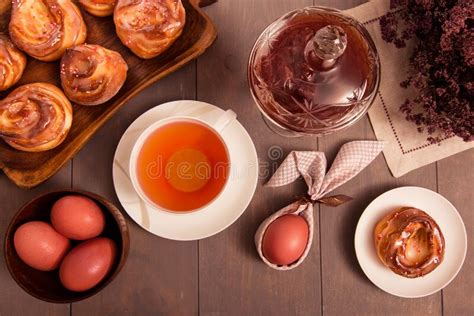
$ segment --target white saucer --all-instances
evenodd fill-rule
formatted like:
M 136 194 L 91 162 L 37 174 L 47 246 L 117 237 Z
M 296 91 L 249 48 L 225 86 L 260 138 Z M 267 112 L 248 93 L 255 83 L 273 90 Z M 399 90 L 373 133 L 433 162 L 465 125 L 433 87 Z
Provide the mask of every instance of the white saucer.
M 240 217 L 250 203 L 255 191 L 258 179 L 258 160 L 255 147 L 250 137 L 242 125 L 236 120 L 229 125 L 222 133 L 222 137 L 228 147 L 231 164 L 230 169 L 229 182 L 219 197 L 206 207 L 198 211 L 190 213 L 177 214 L 159 210 L 145 204 L 135 191 L 130 180 L 129 171 L 129 161 L 132 148 L 140 134 L 149 126 L 156 121 L 172 116 L 191 116 L 202 120 L 211 124 L 225 112 L 221 109 L 206 103 L 186 100 L 166 103 L 153 108 L 143 114 L 132 123 L 122 137 L 115 154 L 113 166 L 113 179 L 116 193 L 120 202 L 131 218 L 143 228 L 158 236 L 174 240 L 196 240 L 208 237 L 218 233 L 229 226 Z
M 463 221 L 456 209 L 448 200 L 439 194 L 428 189 L 417 187 L 400 187 L 384 193 L 371 202 L 360 218 L 355 232 L 355 249 L 358 260 L 362 269 L 369 279 L 379 288 L 393 295 L 408 298 L 416 298 L 430 295 L 440 290 L 446 286 L 456 277 L 465 259 L 467 248 L 467 236 Z M 382 264 L 376 253 L 373 237 L 373 231 L 378 221 L 382 219 L 385 215 L 397 208 L 397 207 L 408 206 L 419 208 L 429 214 L 438 224 L 445 238 L 445 253 L 443 262 L 432 272 L 422 277 L 411 279 L 396 274 Z

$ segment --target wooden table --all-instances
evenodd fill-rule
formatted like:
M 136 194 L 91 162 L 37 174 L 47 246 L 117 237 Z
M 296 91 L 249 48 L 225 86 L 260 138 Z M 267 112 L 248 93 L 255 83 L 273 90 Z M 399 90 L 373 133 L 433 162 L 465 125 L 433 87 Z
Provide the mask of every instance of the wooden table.
M 162 239 L 146 232 L 128 218 L 131 235 L 131 251 L 126 265 L 116 280 L 98 295 L 79 303 L 60 305 L 48 304 L 29 296 L 11 279 L 3 261 L 0 265 L 0 315 L 158 315 L 342 315 L 346 314 L 373 315 L 423 314 L 465 315 L 474 313 L 474 248 L 472 238 L 474 231 L 474 194 L 472 185 L 474 181 L 474 151 L 470 150 L 417 170 L 397 180 L 391 176 L 383 157 L 379 156 L 367 169 L 336 191 L 356 197 L 354 201 L 336 209 L 320 206 L 315 217 L 316 232 L 312 250 L 304 264 L 291 272 L 277 272 L 266 267 L 257 256 L 253 242 L 253 235 L 260 222 L 274 211 L 288 204 L 294 196 L 304 194 L 305 188 L 302 181 L 294 185 L 277 189 L 263 188 L 261 179 L 253 201 L 240 219 L 224 232 L 204 240 L 192 242 L 178 242 Z M 112 162 L 115 149 L 123 132 L 141 113 L 158 104 L 177 99 L 196 99 L 234 110 L 254 140 L 261 163 L 280 163 L 269 158 L 267 151 L 274 145 L 281 146 L 286 154 L 292 149 L 325 151 L 331 161 L 341 145 L 350 140 L 375 139 L 367 117 L 347 130 L 323 138 L 287 139 L 274 134 L 265 126 L 250 95 L 246 80 L 247 59 L 255 39 L 270 22 L 289 10 L 314 4 L 347 9 L 364 1 L 357 0 L 319 1 L 307 0 L 223 0 L 205 9 L 218 26 L 219 39 L 200 59 L 154 85 L 135 98 L 98 132 L 86 147 L 51 180 L 31 191 L 18 190 L 4 175 L 0 176 L 0 233 L 4 234 L 9 221 L 20 205 L 42 192 L 53 189 L 73 187 L 92 191 L 107 197 L 119 205 L 112 183 Z M 465 222 L 469 239 L 468 257 L 458 277 L 443 291 L 421 299 L 403 299 L 387 294 L 376 287 L 366 278 L 359 266 L 354 253 L 353 236 L 359 216 L 372 199 L 389 189 L 405 185 L 422 186 L 441 193 L 457 207 Z

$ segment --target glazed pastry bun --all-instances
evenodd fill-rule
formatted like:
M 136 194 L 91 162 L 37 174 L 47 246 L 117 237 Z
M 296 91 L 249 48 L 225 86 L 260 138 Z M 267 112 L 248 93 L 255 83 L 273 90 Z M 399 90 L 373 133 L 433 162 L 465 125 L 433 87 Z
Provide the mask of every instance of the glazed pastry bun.
M 116 1 L 117 0 L 79 0 L 79 2 L 84 9 L 85 10 L 92 15 L 99 17 L 103 17 L 108 16 L 113 14 L 114 9 Z
M 85 24 L 79 9 L 71 0 L 52 0 L 48 1 L 28 0 L 12 0 L 12 6 L 11 17 L 9 27 L 10 37 L 17 47 L 31 56 L 42 61 L 53 61 L 59 59 L 63 54 L 67 48 L 83 43 L 85 41 L 87 32 Z
M 114 12 L 114 20 L 117 34 L 124 45 L 128 47 L 134 54 L 144 59 L 148 59 L 156 57 L 170 47 L 181 34 L 184 28 L 186 15 L 181 0 L 157 0 L 153 1 L 145 0 L 118 0 Z
M 33 152 L 37 152 L 49 150 L 61 144 L 66 137 L 70 129 L 72 122 L 72 109 L 71 104 L 62 91 L 53 85 L 45 83 L 34 83 L 18 87 L 0 102 L 0 136 L 6 143 L 15 148 L 22 151 Z
M 7 36 L 0 34 L 0 91 L 6 90 L 8 89 L 19 81 L 21 77 L 26 66 L 27 59 L 25 55 L 14 46 Z
M 101 104 L 109 100 L 116 95 L 126 80 L 128 68 L 127 64 L 119 53 L 97 45 L 84 44 L 68 49 L 61 60 L 60 73 L 61 83 L 65 93 L 70 100 L 78 104 L 91 106 Z
M 421 210 L 410 207 L 403 207 L 393 211 L 382 219 L 376 226 L 374 232 L 375 245 L 378 256 L 383 264 L 399 275 L 409 278 L 415 278 L 428 274 L 440 265 L 444 257 L 445 247 L 445 243 L 443 235 L 436 222 L 426 213 Z

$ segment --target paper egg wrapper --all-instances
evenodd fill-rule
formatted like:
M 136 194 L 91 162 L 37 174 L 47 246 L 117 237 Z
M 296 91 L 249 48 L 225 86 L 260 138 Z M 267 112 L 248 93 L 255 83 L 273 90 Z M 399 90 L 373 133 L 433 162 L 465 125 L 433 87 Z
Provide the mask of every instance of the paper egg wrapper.
M 289 184 L 302 177 L 308 186 L 308 200 L 299 200 L 279 210 L 263 221 L 255 234 L 255 242 L 258 253 L 263 262 L 273 269 L 284 271 L 294 269 L 304 261 L 310 251 L 314 234 L 313 203 L 323 203 L 334 207 L 351 199 L 345 195 L 328 196 L 329 193 L 357 175 L 379 155 L 385 145 L 384 141 L 353 141 L 343 145 L 339 151 L 331 167 L 327 173 L 327 161 L 324 153 L 315 151 L 292 151 L 265 186 L 277 187 Z M 287 214 L 301 215 L 308 222 L 309 232 L 308 243 L 301 257 L 292 264 L 283 266 L 274 264 L 267 260 L 263 254 L 262 245 L 265 232 L 269 225 L 277 218 Z

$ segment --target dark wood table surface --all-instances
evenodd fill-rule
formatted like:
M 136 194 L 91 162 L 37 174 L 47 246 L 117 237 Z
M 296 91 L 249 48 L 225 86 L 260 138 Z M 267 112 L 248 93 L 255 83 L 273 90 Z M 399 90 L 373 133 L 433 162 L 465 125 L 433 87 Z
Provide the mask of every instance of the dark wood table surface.
M 253 242 L 253 235 L 260 222 L 270 214 L 289 203 L 294 196 L 304 194 L 305 188 L 303 182 L 277 189 L 263 188 L 261 179 L 252 202 L 240 219 L 224 232 L 201 241 L 179 242 L 163 239 L 146 232 L 127 217 L 131 235 L 131 251 L 126 265 L 116 280 L 96 296 L 78 303 L 58 305 L 45 303 L 29 296 L 11 279 L 3 260 L 0 265 L 0 315 L 197 315 L 403 315 L 474 315 L 474 309 L 474 191 L 474 151 L 470 150 L 414 171 L 398 179 L 392 177 L 381 155 L 366 170 L 336 191 L 353 196 L 355 200 L 336 209 L 322 206 L 316 211 L 314 244 L 309 256 L 302 266 L 289 272 L 278 272 L 268 268 L 258 258 Z M 219 33 L 217 41 L 201 58 L 152 86 L 131 101 L 93 137 L 83 150 L 54 177 L 36 189 L 25 191 L 14 186 L 4 175 L 0 175 L 0 232 L 3 237 L 11 217 L 22 204 L 40 193 L 53 189 L 74 187 L 103 195 L 119 205 L 112 183 L 112 162 L 115 149 L 123 132 L 144 111 L 164 102 L 180 99 L 196 99 L 234 110 L 254 141 L 262 164 L 272 162 L 267 153 L 273 145 L 281 146 L 286 154 L 292 149 L 325 151 L 330 162 L 341 145 L 350 140 L 375 139 L 367 117 L 346 130 L 324 138 L 287 139 L 272 133 L 263 122 L 249 92 L 246 79 L 246 69 L 249 52 L 256 38 L 267 25 L 287 11 L 314 4 L 346 9 L 364 2 L 359 0 L 222 0 L 205 9 L 217 25 Z M 467 258 L 460 273 L 454 281 L 442 291 L 421 299 L 402 299 L 381 291 L 366 278 L 358 264 L 353 247 L 353 238 L 358 218 L 370 201 L 387 190 L 404 185 L 422 186 L 441 193 L 455 205 L 463 217 L 469 237 Z

